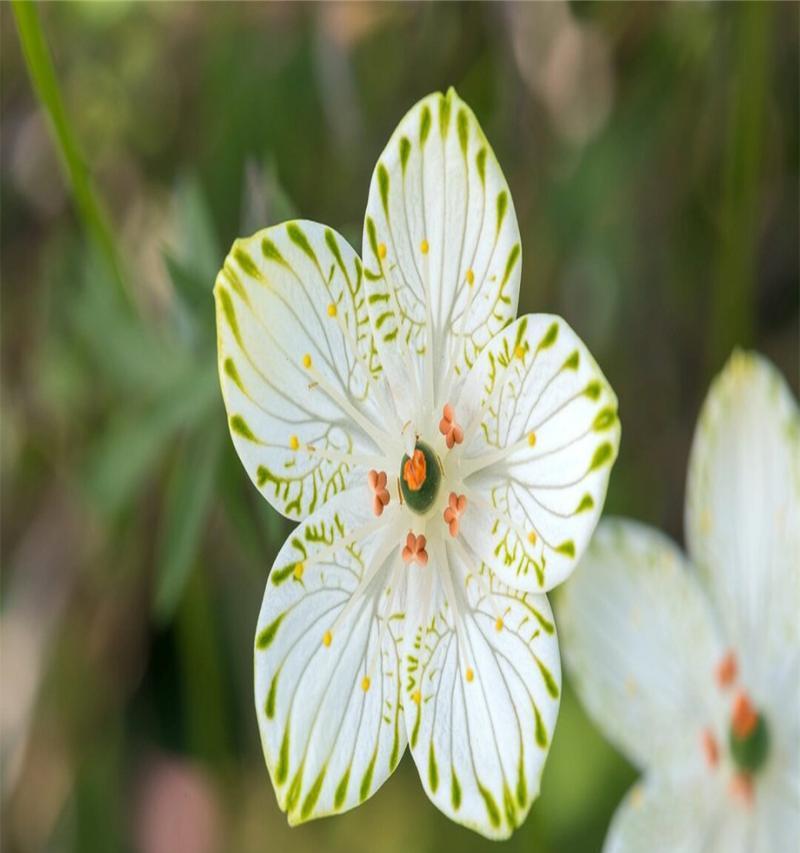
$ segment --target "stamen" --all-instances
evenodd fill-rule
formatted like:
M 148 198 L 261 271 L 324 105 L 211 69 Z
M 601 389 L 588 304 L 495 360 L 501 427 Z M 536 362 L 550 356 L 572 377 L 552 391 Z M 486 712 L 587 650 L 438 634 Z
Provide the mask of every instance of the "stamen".
M 471 268 L 467 270 L 466 277 L 467 282 L 469 286 L 473 286 L 475 279 L 474 272 Z
M 753 732 L 757 725 L 759 717 L 748 696 L 744 691 L 740 691 L 737 695 L 734 701 L 731 722 L 732 731 L 737 738 L 743 739 L 747 737 Z
M 378 248 L 378 255 L 381 260 L 385 259 L 387 255 L 387 248 L 385 243 L 379 243 Z
M 291 435 L 289 439 L 289 446 L 292 451 L 297 451 L 299 447 L 299 438 L 295 435 Z
M 368 483 L 373 495 L 373 513 L 379 518 L 383 512 L 384 508 L 390 502 L 390 496 L 387 487 L 387 476 L 385 472 L 372 469 L 368 473 Z
M 467 667 L 465 675 L 467 682 L 472 682 L 474 678 L 474 672 L 472 668 L 471 667 Z
M 325 647 L 330 647 L 332 640 L 332 632 L 328 630 L 324 633 L 322 642 Z
M 333 318 L 337 316 L 337 307 L 335 303 L 330 303 L 327 308 L 327 313 L 329 317 Z
M 464 433 L 462 427 L 455 422 L 455 414 L 451 403 L 446 403 L 443 409 L 443 414 L 439 424 L 439 431 L 445 438 L 448 449 L 452 449 L 455 444 L 461 444 L 464 439 Z
M 306 353 L 303 357 L 302 361 L 304 368 L 309 369 L 312 365 L 312 358 L 310 354 Z
M 361 688 L 365 693 L 369 690 L 371 682 L 369 676 L 364 676 L 361 683 Z
M 738 672 L 738 666 L 736 657 L 733 650 L 729 650 L 717 666 L 716 673 L 716 677 L 718 684 L 721 688 L 729 687 L 736 679 Z
M 414 703 L 419 706 L 421 701 L 421 690 L 417 690 L 412 693 L 411 699 Z
M 497 632 L 499 632 L 503 630 L 504 624 L 503 620 L 500 616 L 496 621 L 495 624 L 495 628 Z
M 752 775 L 747 773 L 737 773 L 732 777 L 729 789 L 732 797 L 742 805 L 748 808 L 752 807 L 754 796 L 754 788 Z
M 427 254 L 429 251 L 429 244 L 427 240 L 423 239 L 420 244 L 420 250 L 423 254 Z
M 303 562 L 298 562 L 295 566 L 293 571 L 293 575 L 296 580 L 301 580 L 303 576 L 305 567 Z
M 719 764 L 719 748 L 716 739 L 710 729 L 705 729 L 702 733 L 702 747 L 708 766 L 713 769 Z
M 516 345 L 514 352 L 514 356 L 518 359 L 523 361 L 525 354 L 526 350 L 524 346 L 520 345 Z
M 428 560 L 428 556 L 426 548 L 427 542 L 426 537 L 422 535 L 417 536 L 410 530 L 406 538 L 406 543 L 402 550 L 401 555 L 404 562 L 409 565 L 417 561 L 423 567 L 427 565 Z
M 421 449 L 417 448 L 406 462 L 403 468 L 403 479 L 412 491 L 418 491 L 425 484 L 427 469 L 427 464 L 425 455 Z
M 454 492 L 451 492 L 448 501 L 448 505 L 445 509 L 443 515 L 444 522 L 448 525 L 449 534 L 453 537 L 457 536 L 459 531 L 459 521 L 466 509 L 467 503 L 467 499 L 465 495 L 458 495 Z

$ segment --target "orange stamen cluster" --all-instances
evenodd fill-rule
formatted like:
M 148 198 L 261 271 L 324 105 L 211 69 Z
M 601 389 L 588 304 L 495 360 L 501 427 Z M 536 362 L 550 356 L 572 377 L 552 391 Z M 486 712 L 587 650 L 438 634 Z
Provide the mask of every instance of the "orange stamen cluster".
M 368 484 L 373 495 L 373 512 L 376 516 L 380 517 L 385 506 L 389 504 L 390 496 L 387 486 L 387 474 L 383 471 L 370 470 L 368 473 Z
M 466 510 L 467 500 L 465 495 L 457 495 L 452 491 L 449 496 L 448 506 L 444 510 L 443 517 L 444 521 L 447 525 L 451 536 L 457 536 L 459 531 L 459 519 Z
M 736 679 L 738 672 L 737 660 L 733 651 L 729 650 L 717 666 L 716 673 L 717 684 L 723 689 L 732 685 Z
M 748 696 L 744 691 L 740 691 L 737 695 L 734 701 L 732 712 L 731 724 L 733 731 L 737 738 L 742 739 L 748 737 L 753 731 L 758 723 L 758 715 Z
M 409 459 L 405 463 L 403 470 L 403 478 L 411 491 L 418 491 L 425 482 L 427 473 L 427 464 L 425 456 L 421 450 L 417 448 Z
M 716 739 L 710 729 L 705 729 L 702 734 L 702 747 L 708 766 L 713 769 L 719 764 L 719 747 Z
M 445 438 L 448 449 L 452 449 L 455 444 L 459 444 L 463 442 L 464 436 L 463 430 L 461 426 L 455 422 L 455 416 L 453 408 L 451 404 L 447 403 L 443 409 L 443 415 L 439 424 L 439 431 Z
M 423 535 L 416 536 L 413 532 L 409 531 L 406 539 L 406 543 L 402 551 L 402 559 L 407 565 L 416 562 L 424 567 L 428 561 L 428 555 L 426 549 L 426 537 Z

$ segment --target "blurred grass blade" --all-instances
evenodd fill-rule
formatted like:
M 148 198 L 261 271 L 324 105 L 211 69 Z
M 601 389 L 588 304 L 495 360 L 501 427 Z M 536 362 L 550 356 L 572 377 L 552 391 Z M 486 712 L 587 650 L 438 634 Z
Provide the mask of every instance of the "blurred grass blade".
M 199 429 L 197 434 L 185 442 L 176 461 L 167 490 L 162 519 L 163 524 L 157 560 L 156 590 L 153 604 L 155 620 L 162 624 L 170 621 L 183 594 L 204 530 L 204 524 L 213 501 L 218 477 L 223 435 L 221 420 L 215 419 L 214 425 Z
M 65 111 L 51 56 L 42 31 L 37 5 L 31 0 L 11 0 L 23 54 L 31 81 L 37 97 L 48 118 L 60 157 L 67 176 L 78 211 L 90 239 L 97 244 L 112 273 L 122 295 L 130 300 L 130 295 L 126 288 L 119 254 L 105 215 L 93 187 L 90 175 Z

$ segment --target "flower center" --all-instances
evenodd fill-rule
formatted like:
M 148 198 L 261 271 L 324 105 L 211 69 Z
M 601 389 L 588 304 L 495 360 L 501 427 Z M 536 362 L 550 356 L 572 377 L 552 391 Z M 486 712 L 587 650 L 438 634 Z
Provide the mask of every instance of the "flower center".
M 413 452 L 411 456 L 404 454 L 401 464 L 400 475 L 400 483 L 403 499 L 411 510 L 419 514 L 425 514 L 430 508 L 436 499 L 442 479 L 441 463 L 432 449 L 425 442 L 417 441 Z
M 764 765 L 769 751 L 769 733 L 763 714 L 758 713 L 751 703 L 747 694 L 743 691 L 737 695 L 734 703 L 729 734 L 729 744 L 732 757 L 739 770 L 745 773 L 754 773 Z

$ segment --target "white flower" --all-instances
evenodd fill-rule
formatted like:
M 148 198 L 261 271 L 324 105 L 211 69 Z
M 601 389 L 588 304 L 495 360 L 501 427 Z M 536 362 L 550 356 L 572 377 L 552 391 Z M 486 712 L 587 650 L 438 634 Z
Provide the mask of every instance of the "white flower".
M 685 526 L 690 563 L 670 540 L 654 530 L 624 519 L 602 522 L 575 577 L 563 589 L 557 610 L 568 665 L 579 693 L 596 722 L 644 774 L 616 813 L 604 849 L 616 853 L 684 853 L 781 853 L 796 848 L 800 834 L 800 422 L 797 406 L 780 374 L 763 358 L 737 352 L 711 388 L 698 424 L 689 466 Z
M 535 314 L 515 320 L 522 260 L 519 233 L 510 193 L 494 156 L 471 110 L 452 91 L 423 99 L 405 116 L 380 158 L 371 183 L 364 230 L 364 262 L 332 229 L 307 221 L 288 222 L 235 242 L 216 283 L 220 376 L 234 444 L 252 481 L 277 510 L 301 522 L 280 551 L 267 583 L 255 642 L 255 698 L 264 755 L 280 804 L 292 823 L 350 809 L 370 796 L 394 770 L 409 742 L 426 792 L 444 814 L 491 837 L 505 837 L 523 820 L 535 798 L 558 711 L 561 665 L 546 591 L 569 575 L 596 525 L 619 440 L 616 399 L 590 354 L 563 319 Z

